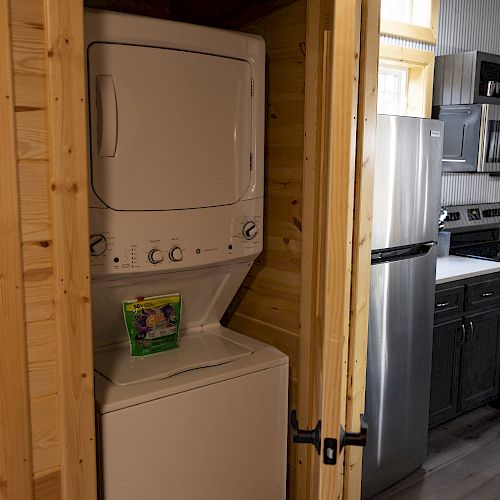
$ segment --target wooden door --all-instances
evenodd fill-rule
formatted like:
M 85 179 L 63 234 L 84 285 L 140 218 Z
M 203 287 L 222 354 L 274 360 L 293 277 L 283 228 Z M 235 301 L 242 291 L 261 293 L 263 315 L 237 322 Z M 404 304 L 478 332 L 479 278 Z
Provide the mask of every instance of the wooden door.
M 462 370 L 460 394 L 460 402 L 461 410 L 468 410 L 496 396 L 498 391 L 497 357 L 498 345 L 498 338 L 500 331 L 500 309 L 465 317 L 466 334 L 462 354 Z
M 376 0 L 320 0 L 308 2 L 308 67 L 306 71 L 306 122 L 315 120 L 316 134 L 305 138 L 304 181 L 304 208 L 303 221 L 305 242 L 302 261 L 302 278 L 299 399 L 298 415 L 301 427 L 313 428 L 321 420 L 321 448 L 319 453 L 311 446 L 302 445 L 297 451 L 298 457 L 296 499 L 361 498 L 362 448 L 353 448 L 340 452 L 341 426 L 348 431 L 360 431 L 360 415 L 364 409 L 370 275 L 372 193 L 375 147 L 380 2 Z

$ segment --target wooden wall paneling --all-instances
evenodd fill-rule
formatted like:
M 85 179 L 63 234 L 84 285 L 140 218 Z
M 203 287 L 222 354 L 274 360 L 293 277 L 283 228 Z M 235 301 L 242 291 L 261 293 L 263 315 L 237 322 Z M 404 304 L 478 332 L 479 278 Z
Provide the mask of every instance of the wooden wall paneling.
M 30 241 L 23 242 L 24 268 L 25 295 L 26 311 L 26 319 L 28 323 L 53 319 L 55 315 L 54 297 L 53 250 L 50 241 Z M 31 204 L 36 210 L 36 189 L 29 192 L 21 201 L 21 215 L 26 205 Z M 24 189 L 20 191 L 23 193 Z
M 27 323 L 28 364 L 29 374 L 30 397 L 34 398 L 51 395 L 57 393 L 56 345 L 55 338 L 55 320 L 52 320 Z
M 48 59 L 48 113 L 49 117 L 51 196 L 54 264 L 56 340 L 58 365 L 59 427 L 62 496 L 65 500 L 96 499 L 96 480 L 92 343 L 90 297 L 90 267 L 88 251 L 88 206 L 85 67 L 83 23 L 83 2 L 76 0 L 57 2 L 45 0 Z
M 302 229 L 302 178 L 304 115 L 305 43 L 306 0 L 298 0 L 290 4 L 241 27 L 242 31 L 251 32 L 263 36 L 266 42 L 267 66 L 267 93 L 265 171 L 264 248 L 262 255 L 258 258 L 230 308 L 229 327 L 273 345 L 287 354 L 290 359 L 290 380 L 289 405 L 297 400 L 298 352 L 300 321 L 300 296 Z M 294 446 L 289 448 L 288 487 L 289 498 L 294 498 L 296 450 Z
M 58 467 L 51 469 L 49 469 L 39 473 L 35 473 L 34 477 L 35 481 L 34 492 L 34 500 L 61 500 L 61 488 L 60 471 Z
M 54 394 L 49 396 L 39 397 L 31 400 L 31 406 L 32 435 L 33 451 L 33 470 L 36 473 L 59 466 L 59 436 L 58 427 L 59 423 L 58 410 L 58 396 Z
M 324 205 L 325 211 L 325 238 L 320 257 L 324 260 L 324 273 L 320 284 L 322 304 L 322 388 L 321 408 L 322 436 L 338 438 L 340 425 L 345 425 L 347 370 L 347 352 L 349 333 L 354 195 L 355 171 L 355 143 L 359 50 L 361 0 L 336 0 L 333 5 L 332 56 L 327 85 L 328 93 L 327 107 L 328 129 L 326 146 L 327 156 L 327 194 Z M 321 461 L 319 468 L 320 477 L 319 498 L 325 500 L 341 496 L 343 488 L 343 454 L 339 454 L 336 466 L 326 465 Z
M 51 211 L 49 189 L 49 165 L 48 161 L 25 161 L 18 162 L 20 194 L 20 204 L 22 228 L 22 238 L 24 243 L 35 242 L 43 246 L 48 247 L 52 238 L 52 228 Z M 20 84 L 16 75 L 16 88 L 22 88 L 22 84 Z
M 285 329 L 274 326 L 266 323 L 257 318 L 244 315 L 236 311 L 231 320 L 231 325 L 234 330 L 239 331 L 245 331 L 245 334 L 266 343 L 271 344 L 283 352 L 288 353 L 290 364 L 290 377 L 298 380 L 298 364 L 299 360 L 298 349 L 298 334 Z
M 25 291 L 26 326 L 32 433 L 33 467 L 35 475 L 35 497 L 39 497 L 38 476 L 46 470 L 59 468 L 59 443 L 56 350 L 55 339 L 55 318 L 52 234 L 52 219 L 49 189 L 49 161 L 46 75 L 47 69 L 47 54 L 45 36 L 45 14 L 43 0 L 11 0 L 16 124 L 21 223 L 23 247 L 23 272 Z
M 44 320 L 50 319 L 54 317 L 54 291 L 53 268 L 53 256 L 52 247 L 49 242 L 41 241 L 43 242 L 24 242 L 23 246 L 24 268 L 24 278 L 26 294 L 26 317 L 28 322 Z
M 14 69 L 15 73 L 20 73 L 39 76 L 42 79 L 46 73 L 46 52 L 44 26 L 44 15 L 43 0 L 11 0 L 10 3 L 12 7 L 12 38 L 14 51 L 13 56 Z
M 16 118 L 18 125 L 17 143 L 18 157 L 21 160 L 29 159 L 44 160 L 48 158 L 47 144 L 48 145 L 46 122 L 47 124 L 47 116 L 45 110 L 29 109 L 21 109 L 16 112 Z
M 378 62 L 379 27 L 380 11 L 380 0 L 362 0 L 361 25 L 360 73 L 359 84 L 357 144 L 353 246 L 352 281 L 349 348 L 346 424 L 346 429 L 353 432 L 359 429 L 359 417 L 364 411 L 366 372 L 366 353 L 368 337 L 368 329 L 371 259 L 371 227 L 376 137 Z M 356 447 L 347 447 L 345 453 L 344 491 L 349 492 L 348 498 L 357 499 L 361 498 L 362 448 Z
M 0 115 L 2 119 L 0 130 L 0 161 L 2 176 L 0 187 L 0 211 L 2 215 L 2 237 L 0 241 L 0 295 L 2 302 L 2 320 L 5 326 L 0 331 L 0 430 L 2 446 L 0 448 L 0 499 L 5 500 L 27 500 L 32 498 L 32 473 L 33 469 L 31 443 L 29 398 L 25 328 L 24 302 L 18 185 L 14 112 L 14 101 L 10 7 L 6 1 L 0 3 Z

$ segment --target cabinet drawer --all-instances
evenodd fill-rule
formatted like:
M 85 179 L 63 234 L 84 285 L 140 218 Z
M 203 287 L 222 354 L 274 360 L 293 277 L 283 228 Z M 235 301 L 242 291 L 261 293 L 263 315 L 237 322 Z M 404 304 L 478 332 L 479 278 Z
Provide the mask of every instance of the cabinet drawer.
M 487 280 L 472 284 L 467 285 L 467 302 L 466 306 L 468 311 L 474 311 L 499 307 L 500 305 L 500 279 L 493 279 L 491 280 Z
M 443 289 L 436 291 L 435 298 L 435 323 L 439 323 L 443 320 L 459 316 L 463 313 L 464 307 L 464 285 Z

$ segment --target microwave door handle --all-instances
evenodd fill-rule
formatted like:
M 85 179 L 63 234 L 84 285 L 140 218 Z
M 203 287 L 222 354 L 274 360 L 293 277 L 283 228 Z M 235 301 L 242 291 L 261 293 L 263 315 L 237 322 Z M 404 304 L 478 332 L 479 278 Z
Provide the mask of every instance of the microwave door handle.
M 97 125 L 97 143 L 98 155 L 101 157 L 114 157 L 116 152 L 117 144 L 117 133 L 118 125 L 117 120 L 118 118 L 116 92 L 112 75 L 97 75 L 96 80 Z
M 485 167 L 487 155 L 488 141 L 489 117 L 489 104 L 483 104 L 481 108 L 482 110 L 481 114 L 480 133 L 478 159 L 478 171 L 485 171 Z

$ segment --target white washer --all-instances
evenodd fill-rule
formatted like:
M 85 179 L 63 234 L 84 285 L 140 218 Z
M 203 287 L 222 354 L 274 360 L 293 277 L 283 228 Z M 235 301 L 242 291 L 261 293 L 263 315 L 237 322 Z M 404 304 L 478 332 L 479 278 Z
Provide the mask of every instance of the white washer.
M 101 441 L 101 470 L 103 474 L 103 495 L 106 500 L 162 500 L 166 499 L 179 500 L 276 500 L 285 498 L 286 460 L 288 358 L 272 347 L 220 327 L 211 334 L 221 336 L 253 350 L 252 354 L 222 365 L 188 371 L 166 379 L 124 386 L 114 384 L 100 374 L 96 375 L 96 398 L 99 415 L 99 434 Z M 126 347 L 123 355 L 130 360 Z
M 90 199 L 91 255 L 95 382 L 101 497 L 107 500 L 255 500 L 285 499 L 286 489 L 288 358 L 275 348 L 222 327 L 219 322 L 263 246 L 263 194 L 264 80 L 265 49 L 263 40 L 256 36 L 90 9 L 85 13 L 88 77 L 91 195 Z M 120 306 L 123 299 L 180 292 L 183 296 L 180 348 L 142 358 L 131 358 Z

